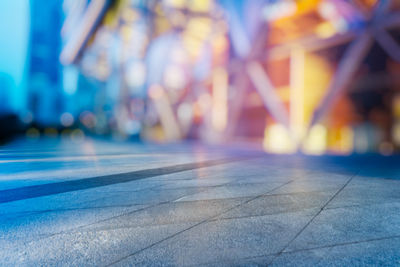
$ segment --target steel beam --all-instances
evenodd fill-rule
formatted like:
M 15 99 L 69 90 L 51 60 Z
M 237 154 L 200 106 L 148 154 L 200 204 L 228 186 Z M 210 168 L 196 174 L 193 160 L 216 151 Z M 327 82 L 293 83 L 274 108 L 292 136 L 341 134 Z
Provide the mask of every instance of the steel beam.
M 272 84 L 268 76 L 265 72 L 261 64 L 255 61 L 247 63 L 246 68 L 247 73 L 249 76 L 251 81 L 261 97 L 265 107 L 269 111 L 276 121 L 280 123 L 286 127 L 290 133 L 290 128 L 288 112 L 283 105 L 279 97 L 276 93 L 276 90 Z
M 77 27 L 76 33 L 68 40 L 64 48 L 61 52 L 60 57 L 60 61 L 64 64 L 70 64 L 74 63 L 85 46 L 93 33 L 103 18 L 107 10 L 111 3 L 111 0 L 92 0 L 89 4 L 85 13 L 81 20 L 80 27 Z
M 386 53 L 393 59 L 399 62 L 400 62 L 400 46 L 389 34 L 389 33 L 383 30 L 380 30 L 376 32 L 375 31 L 374 36 L 376 40 Z
M 372 46 L 373 40 L 370 34 L 366 30 L 348 47 L 342 59 L 339 64 L 337 72 L 334 76 L 330 85 L 327 92 L 322 101 L 314 113 L 313 117 L 310 124 L 308 128 L 309 129 L 319 121 L 322 117 L 329 109 L 337 98 L 350 83 L 360 65 Z

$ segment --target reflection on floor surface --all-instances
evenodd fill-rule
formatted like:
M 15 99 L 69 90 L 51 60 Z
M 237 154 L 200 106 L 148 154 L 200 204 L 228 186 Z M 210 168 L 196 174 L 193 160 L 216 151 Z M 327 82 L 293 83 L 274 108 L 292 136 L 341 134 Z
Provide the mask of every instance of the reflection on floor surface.
M 190 144 L 160 145 L 116 143 L 89 140 L 82 143 L 52 140 L 43 140 L 38 142 L 17 141 L 0 148 L 0 265 L 23 265 L 27 266 L 48 265 L 118 265 L 165 265 L 170 266 L 205 265 L 209 266 L 254 265 L 310 265 L 400 265 L 400 157 L 365 156 L 335 157 L 275 156 L 248 149 L 220 147 L 208 147 Z

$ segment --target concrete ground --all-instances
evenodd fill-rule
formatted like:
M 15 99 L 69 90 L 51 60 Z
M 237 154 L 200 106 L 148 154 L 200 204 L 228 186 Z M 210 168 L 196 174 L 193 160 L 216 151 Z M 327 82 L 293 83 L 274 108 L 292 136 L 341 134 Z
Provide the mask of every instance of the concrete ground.
M 0 147 L 0 266 L 72 265 L 77 266 L 266 266 L 311 266 L 400 265 L 400 157 L 359 156 L 343 157 L 332 156 L 316 157 L 267 155 L 250 149 L 214 148 L 192 145 L 152 145 L 117 143 L 89 140 L 79 144 L 69 141 L 44 140 L 36 142 L 19 141 Z

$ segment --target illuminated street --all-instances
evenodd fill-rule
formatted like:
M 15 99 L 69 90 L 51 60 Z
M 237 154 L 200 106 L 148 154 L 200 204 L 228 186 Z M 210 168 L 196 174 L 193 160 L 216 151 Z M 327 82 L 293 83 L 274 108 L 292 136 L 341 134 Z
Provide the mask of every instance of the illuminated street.
M 347 265 L 400 265 L 400 170 L 398 157 L 364 156 L 340 157 L 273 156 L 249 149 L 199 146 L 191 144 L 181 145 L 151 145 L 97 141 L 74 142 L 68 141 L 43 140 L 38 142 L 15 141 L 2 147 L 0 153 L 0 233 L 0 266 L 28 266 L 69 264 L 78 266 L 131 265 L 205 265 L 209 266 L 240 265 Z

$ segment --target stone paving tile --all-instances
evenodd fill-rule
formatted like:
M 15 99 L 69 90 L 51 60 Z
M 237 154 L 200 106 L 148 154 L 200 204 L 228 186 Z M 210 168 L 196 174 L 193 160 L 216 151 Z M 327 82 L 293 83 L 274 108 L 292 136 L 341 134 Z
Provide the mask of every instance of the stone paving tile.
M 0 216 L 20 216 L 21 213 L 28 212 L 26 213 L 52 210 L 86 208 L 92 208 L 108 206 L 129 206 L 129 203 L 108 203 L 101 205 L 97 202 L 104 202 L 104 198 L 111 197 L 118 195 L 123 196 L 135 194 L 139 191 L 155 188 L 163 184 L 158 181 L 153 181 L 139 180 L 130 182 L 111 185 L 103 187 L 99 187 L 83 190 L 74 191 L 70 192 L 47 196 L 4 203 L 0 204 Z M 143 193 L 138 194 L 143 196 Z
M 214 187 L 240 185 L 246 185 L 250 187 L 253 186 L 250 184 L 260 184 L 277 183 L 281 183 L 285 182 L 290 181 L 290 177 L 286 178 L 266 175 L 250 175 L 252 176 L 241 174 L 243 175 L 230 176 L 232 175 L 221 176 L 217 173 L 214 173 L 208 178 L 199 177 L 201 178 L 194 177 L 193 179 L 177 180 L 173 180 L 171 181 L 165 180 L 160 189 L 172 189 L 190 187 Z
M 231 180 L 226 178 L 204 179 L 200 178 L 187 180 L 173 181 L 165 181 L 160 187 L 160 189 L 173 189 L 191 187 L 212 187 L 224 185 L 230 182 L 231 182 Z
M 399 157 L 356 156 L 346 157 L 327 156 L 317 157 L 263 155 L 259 153 L 246 153 L 220 148 L 194 147 L 178 144 L 171 146 L 102 142 L 85 142 L 80 144 L 51 142 L 31 144 L 21 142 L 0 149 L 0 190 L 36 184 L 58 182 L 110 174 L 126 173 L 136 170 L 146 170 L 185 163 L 201 162 L 224 158 L 241 158 L 240 160 L 157 176 L 157 171 L 145 179 L 0 204 L 0 266 L 74 265 L 79 266 L 102 266 L 110 264 L 138 266 L 142 265 L 161 266 L 193 265 L 214 266 L 264 266 L 273 260 L 273 266 L 318 266 L 399 265 L 400 213 L 400 172 L 397 164 Z M 351 177 L 351 182 L 344 187 Z
M 127 214 L 87 226 L 85 229 L 93 229 L 97 230 L 127 227 L 142 226 L 166 224 L 173 224 L 191 222 L 200 222 L 213 217 L 226 211 L 248 200 L 248 198 L 238 198 L 236 199 L 210 200 L 203 201 L 183 202 L 178 202 L 166 203 L 154 206 L 132 213 Z
M 349 206 L 358 205 L 367 205 L 383 203 L 400 202 L 400 180 L 374 179 L 365 177 L 361 178 L 353 179 L 351 183 L 347 187 L 343 189 L 340 193 L 328 206 L 328 208 L 332 208 Z
M 270 266 L 351 266 L 400 266 L 400 237 L 392 238 L 351 244 L 341 245 L 316 249 L 285 253 L 276 258 Z
M 175 154 L 174 157 L 169 157 L 170 154 L 162 153 L 136 153 L 125 154 L 115 150 L 113 155 L 104 154 L 100 155 L 93 154 L 89 155 L 73 155 L 59 156 L 62 151 L 53 153 L 55 155 L 44 155 L 40 152 L 35 158 L 29 158 L 30 154 L 12 159 L 12 155 L 7 155 L 2 159 L 0 155 L 0 190 L 4 190 L 28 185 L 29 184 L 40 184 L 50 182 L 86 178 L 104 175 L 109 175 L 129 172 L 146 169 L 151 169 L 169 166 L 216 159 L 227 158 L 228 156 L 221 153 L 215 154 L 209 153 L 204 155 L 201 159 L 197 160 L 197 156 L 188 152 Z
M 272 190 L 278 187 L 284 183 L 270 182 L 272 183 L 255 184 L 233 185 L 228 185 L 221 187 L 216 187 L 208 189 L 203 192 L 198 193 L 183 197 L 176 201 L 191 201 L 212 199 L 235 198 L 240 197 L 244 197 L 255 196 L 263 194 Z
M 221 261 L 212 263 L 195 265 L 188 265 L 190 266 L 194 266 L 213 267 L 225 267 L 223 266 L 230 267 L 232 266 L 237 267 L 265 267 L 270 262 L 274 259 L 274 256 L 261 256 L 261 257 L 241 258 L 243 259 L 229 260 Z
M 327 191 L 336 191 L 340 189 L 346 182 L 350 177 L 341 177 L 341 179 L 331 179 L 327 180 L 317 179 L 297 179 L 290 183 L 274 191 L 274 193 L 278 194 L 299 193 L 304 192 Z
M 312 216 L 301 212 L 274 215 L 222 220 L 216 220 L 201 224 L 193 228 L 181 233 L 154 246 L 123 260 L 116 265 L 119 266 L 140 266 L 161 265 L 172 266 L 193 265 L 236 260 L 249 257 L 276 253 L 282 249 L 295 235 Z
M 164 190 L 159 188 L 135 192 L 125 192 L 111 193 L 107 196 L 103 198 L 97 199 L 90 202 L 86 203 L 94 207 L 119 206 L 126 205 L 146 205 L 163 203 L 173 201 L 188 196 L 203 192 L 209 188 L 207 187 L 203 188 L 199 187 L 191 187 L 187 188 L 181 188 Z
M 109 163 L 111 168 L 116 165 L 124 169 L 124 167 L 128 167 L 133 170 L 143 169 L 144 162 L 148 168 L 152 168 L 164 166 L 168 166 L 199 161 L 203 161 L 215 159 L 221 157 L 221 155 L 217 155 L 207 154 L 203 160 L 197 160 L 194 156 L 189 153 L 180 154 L 175 154 L 174 157 L 169 157 L 165 154 L 148 154 L 126 154 L 116 153 L 118 154 L 100 155 L 87 155 L 63 156 L 57 155 L 51 156 L 47 156 L 42 155 L 35 158 L 23 157 L 25 158 L 14 158 L 0 159 L 0 164 L 7 164 L 7 168 L 0 168 L 0 175 L 10 173 L 14 174 L 29 171 L 60 169 L 65 169 L 69 170 L 77 168 L 86 168 L 90 167 L 93 171 L 104 169 Z
M 23 179 L 13 180 L 9 179 L 12 177 L 8 177 L 8 179 L 3 181 L 0 181 L 0 190 L 6 190 L 21 187 L 37 185 L 45 184 L 54 182 L 54 178 L 43 179 L 43 177 L 39 179 L 35 179 L 27 178 Z
M 357 175 L 352 181 L 349 185 L 350 186 L 384 186 L 382 185 L 391 186 L 399 186 L 400 184 L 400 180 L 398 179 L 393 179 L 374 177 L 376 178 L 371 177 L 361 176 Z
M 20 216 L 21 213 L 28 212 L 26 213 L 54 210 L 64 210 L 82 208 L 87 208 L 96 207 L 95 205 L 91 204 L 91 202 L 104 197 L 104 196 L 108 194 L 100 194 L 96 192 L 89 194 L 82 193 L 85 191 L 76 191 L 65 193 L 35 198 L 16 201 L 5 203 L 0 204 L 0 216 L 14 216 L 12 215 Z
M 261 176 L 265 176 L 265 173 L 258 172 L 256 173 L 253 172 L 245 173 L 240 172 L 237 170 L 226 169 L 222 170 L 210 170 L 211 167 L 197 169 L 196 170 L 191 172 L 192 173 L 187 172 L 177 173 L 166 175 L 155 177 L 151 180 L 172 181 L 177 181 L 198 179 L 205 180 L 215 180 L 213 179 L 219 180 L 236 181 L 242 179 L 256 179 Z M 226 165 L 224 168 L 228 168 Z
M 88 189 L 87 189 L 82 193 L 95 192 L 99 193 L 114 192 L 135 192 L 143 190 L 156 188 L 164 184 L 158 181 L 150 181 L 146 179 L 140 179 L 142 180 L 137 180 L 129 182 L 120 183 L 106 186 Z
M 76 228 L 108 219 L 117 216 L 145 208 L 147 206 L 141 205 L 134 205 L 136 206 L 124 207 L 101 208 L 91 209 L 57 210 L 55 211 L 31 213 L 22 215 L 18 217 L 9 218 L 5 217 L 0 218 L 0 247 L 5 248 L 17 244 L 23 243 L 58 233 L 72 230 Z
M 155 162 L 154 163 L 148 162 L 142 162 L 134 166 L 127 164 L 126 165 L 119 162 L 108 162 L 104 163 L 94 162 L 90 166 L 86 166 L 78 161 L 75 166 L 68 166 L 72 164 L 67 164 L 67 167 L 62 161 L 58 164 L 41 163 L 36 166 L 32 164 L 15 164 L 15 170 L 11 170 L 7 169 L 7 173 L 1 174 L 0 172 L 0 188 L 3 190 L 12 188 L 12 186 L 22 186 L 23 183 L 17 183 L 21 180 L 29 180 L 32 182 L 38 181 L 39 185 L 41 180 L 50 181 L 48 180 L 58 181 L 62 181 L 74 179 L 80 179 L 99 176 L 131 172 L 146 169 L 152 169 L 194 162 L 189 159 L 182 161 Z M 11 180 L 15 180 L 14 184 L 8 184 L 6 183 Z M 8 169 L 9 164 L 3 163 L 5 164 L 0 164 L 0 168 L 6 164 Z M 25 170 L 23 170 L 21 166 L 24 166 Z M 136 159 L 131 160 L 135 163 Z
M 146 178 L 146 180 L 151 181 L 161 181 L 176 182 L 188 180 L 199 180 L 197 179 L 205 180 L 224 179 L 232 181 L 236 179 L 236 176 L 243 177 L 243 175 L 237 174 L 239 173 L 233 169 L 242 164 L 244 164 L 240 161 L 236 161 L 232 162 L 228 162 L 221 164 L 209 166 L 204 166 L 200 168 L 191 169 L 191 170 L 177 172 L 169 174 L 162 175 Z M 222 156 L 219 158 L 229 158 L 229 156 Z M 207 161 L 207 159 L 202 159 L 203 161 Z
M 355 173 L 347 173 L 345 174 L 328 172 L 318 171 L 312 170 L 311 172 L 309 169 L 305 175 L 301 177 L 303 181 L 314 181 L 335 182 L 340 182 L 340 181 L 344 182 L 348 180 L 349 178 L 353 177 L 357 174 Z
M 259 216 L 279 213 L 299 211 L 300 210 L 309 210 L 311 214 L 316 214 L 319 209 L 336 193 L 332 191 L 317 192 L 297 193 L 277 195 L 268 195 L 257 198 L 238 207 L 233 209 L 230 211 L 221 215 L 221 218 L 230 218 L 252 216 Z
M 400 235 L 400 203 L 386 203 L 384 204 L 366 206 L 329 209 L 323 210 L 315 219 L 290 245 L 285 251 L 290 251 L 325 246 L 349 242 L 356 242 L 370 239 L 381 238 Z
M 0 266 L 57 266 L 61 265 L 82 266 L 103 266 L 108 265 L 124 257 L 149 246 L 154 243 L 185 229 L 191 226 L 190 224 L 175 224 L 173 225 L 163 225 L 146 227 L 126 228 L 98 231 L 86 231 L 58 234 L 47 238 L 41 239 L 17 246 L 0 250 Z
M 298 178 L 290 175 L 278 175 L 277 176 L 276 171 L 266 171 L 268 172 L 264 172 L 256 174 L 249 174 L 241 172 L 241 175 L 236 175 L 237 178 L 233 180 L 230 184 L 249 184 L 266 183 L 270 183 L 274 182 L 279 183 L 284 183 Z

